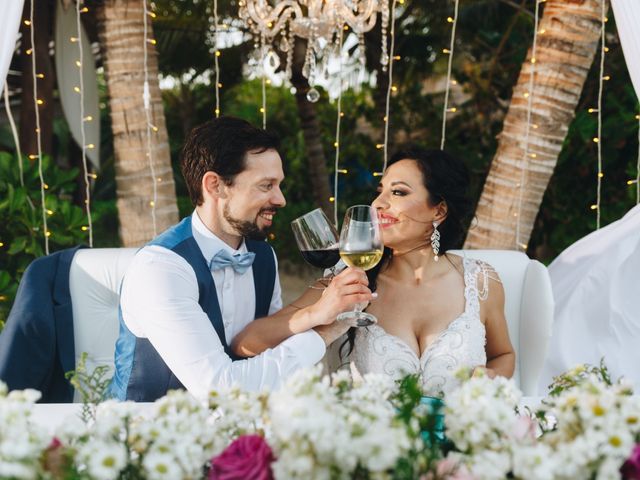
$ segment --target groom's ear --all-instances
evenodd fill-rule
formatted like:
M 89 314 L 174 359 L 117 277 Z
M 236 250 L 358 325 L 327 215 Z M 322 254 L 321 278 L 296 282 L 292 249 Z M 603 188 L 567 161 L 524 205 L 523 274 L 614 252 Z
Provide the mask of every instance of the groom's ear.
M 212 198 L 219 199 L 227 197 L 224 188 L 225 185 L 222 179 L 217 173 L 211 171 L 207 171 L 204 175 L 202 179 L 202 190 L 203 198 Z

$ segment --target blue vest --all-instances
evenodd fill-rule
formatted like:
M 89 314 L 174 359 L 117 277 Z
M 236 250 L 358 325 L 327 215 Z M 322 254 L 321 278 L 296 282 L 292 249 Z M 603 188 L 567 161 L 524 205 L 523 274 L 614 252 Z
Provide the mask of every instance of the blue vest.
M 115 355 L 115 372 L 107 394 L 111 398 L 144 402 L 151 402 L 165 395 L 168 390 L 184 388 L 149 341 L 148 339 L 136 337 L 125 325 L 119 307 L 120 326 Z M 191 215 L 154 239 L 147 245 L 158 245 L 173 251 L 184 258 L 194 270 L 197 280 L 199 292 L 199 305 L 208 316 L 227 354 L 233 361 L 241 359 L 231 351 L 226 339 L 222 317 L 213 279 L 208 264 L 194 238 L 192 232 Z M 246 239 L 245 242 L 248 250 L 257 254 L 252 266 L 256 299 L 255 319 L 268 315 L 274 287 L 276 270 L 272 248 L 265 242 Z

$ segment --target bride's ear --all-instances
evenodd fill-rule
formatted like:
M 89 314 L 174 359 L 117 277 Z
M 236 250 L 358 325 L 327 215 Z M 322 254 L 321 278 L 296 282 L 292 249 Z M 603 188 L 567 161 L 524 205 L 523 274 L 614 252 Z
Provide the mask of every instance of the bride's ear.
M 435 218 L 432 220 L 438 222 L 438 224 L 442 224 L 443 221 L 447 218 L 448 212 L 448 207 L 445 201 L 441 201 L 436 207 Z

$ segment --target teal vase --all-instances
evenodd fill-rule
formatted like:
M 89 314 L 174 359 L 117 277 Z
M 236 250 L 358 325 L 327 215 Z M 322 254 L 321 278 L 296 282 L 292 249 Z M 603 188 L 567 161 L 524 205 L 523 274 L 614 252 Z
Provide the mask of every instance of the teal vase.
M 430 418 L 430 423 L 427 429 L 422 432 L 422 437 L 426 445 L 432 446 L 434 443 L 439 444 L 446 442 L 445 431 L 444 404 L 441 398 L 427 396 L 423 396 L 420 401 L 420 404 L 425 406 Z

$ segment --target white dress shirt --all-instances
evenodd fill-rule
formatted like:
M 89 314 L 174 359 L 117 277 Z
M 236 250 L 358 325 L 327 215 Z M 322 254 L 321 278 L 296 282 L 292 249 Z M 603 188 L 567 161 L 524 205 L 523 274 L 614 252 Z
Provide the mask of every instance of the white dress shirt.
M 120 304 L 126 326 L 136 336 L 148 339 L 186 389 L 199 398 L 206 396 L 210 390 L 224 388 L 236 384 L 248 390 L 277 389 L 285 378 L 300 368 L 315 365 L 325 353 L 324 340 L 313 330 L 292 336 L 276 347 L 252 358 L 233 362 L 227 354 L 209 318 L 199 305 L 199 293 L 195 272 L 185 259 L 172 251 L 160 246 L 146 246 L 137 253 L 128 269 L 123 282 Z M 212 272 L 222 316 L 227 343 L 230 344 L 235 336 L 255 318 L 255 292 L 252 267 L 243 274 L 236 273 L 231 266 Z M 221 249 L 227 249 L 231 254 L 244 253 L 247 249 L 244 241 L 238 250 L 233 249 L 209 231 L 194 210 L 192 217 L 193 235 L 207 262 Z M 282 309 L 281 288 L 276 268 L 276 278 L 269 314 Z

